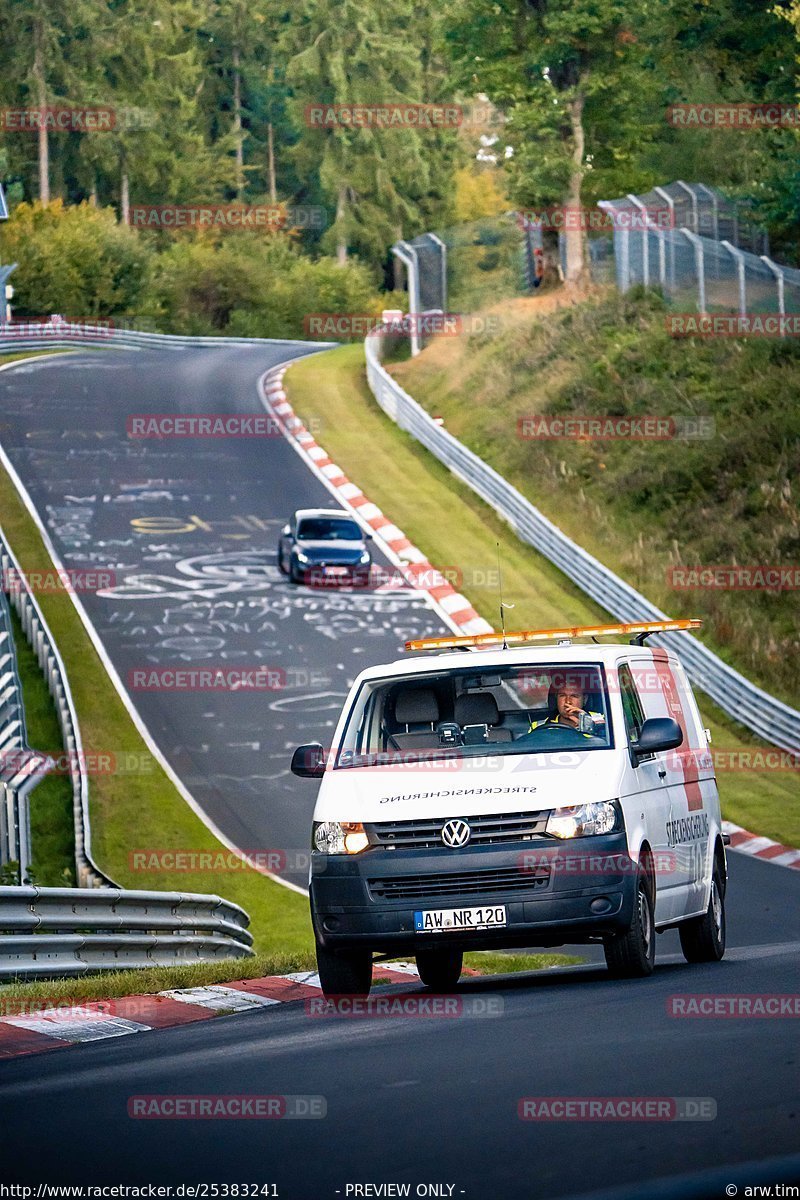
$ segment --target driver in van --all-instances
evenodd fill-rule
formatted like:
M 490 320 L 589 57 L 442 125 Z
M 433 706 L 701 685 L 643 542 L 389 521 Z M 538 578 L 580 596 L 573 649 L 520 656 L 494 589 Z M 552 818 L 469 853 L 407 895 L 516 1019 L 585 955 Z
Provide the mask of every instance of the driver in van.
M 567 676 L 558 680 L 554 679 L 551 684 L 548 699 L 550 713 L 544 721 L 531 721 L 530 732 L 547 727 L 569 727 L 589 738 L 596 735 L 597 727 L 604 724 L 603 714 L 587 711 L 586 706 L 589 694 L 583 687 L 579 678 Z

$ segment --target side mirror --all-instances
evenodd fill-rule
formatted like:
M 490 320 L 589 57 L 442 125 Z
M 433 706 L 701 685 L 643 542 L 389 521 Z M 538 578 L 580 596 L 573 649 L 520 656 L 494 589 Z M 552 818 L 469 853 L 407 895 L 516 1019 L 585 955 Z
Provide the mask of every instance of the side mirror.
M 375 539 L 371 533 L 366 533 L 365 532 L 364 537 L 365 542 L 371 542 Z
M 281 536 L 288 536 L 291 531 L 290 525 L 286 524 L 281 531 Z
M 291 763 L 291 772 L 297 776 L 305 778 L 318 778 L 324 774 L 325 766 L 325 753 L 323 747 L 317 742 L 298 746 L 294 751 Z
M 683 741 L 683 733 L 678 723 L 672 718 L 658 717 L 646 719 L 639 734 L 638 742 L 631 743 L 631 752 L 635 759 L 648 755 L 662 752 L 677 748 Z

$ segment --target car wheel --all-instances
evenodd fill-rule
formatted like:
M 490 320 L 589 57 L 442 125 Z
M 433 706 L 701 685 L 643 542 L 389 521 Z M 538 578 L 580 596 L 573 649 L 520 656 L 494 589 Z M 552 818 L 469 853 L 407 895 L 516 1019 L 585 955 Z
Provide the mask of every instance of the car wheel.
M 303 578 L 302 574 L 298 572 L 297 568 L 293 560 L 290 560 L 289 575 L 289 579 L 292 584 L 300 584 L 303 582 Z
M 278 544 L 277 559 L 277 564 L 280 572 L 285 575 L 288 573 L 284 562 L 283 547 L 282 542 Z
M 706 913 L 700 917 L 692 918 L 680 924 L 678 928 L 682 952 L 687 962 L 692 963 L 720 961 L 724 957 L 726 942 L 725 888 L 724 873 L 718 860 L 713 871 L 709 903 Z
M 321 987 L 326 997 L 341 996 L 369 996 L 372 979 L 372 956 L 370 951 L 361 949 L 333 951 L 316 943 L 316 958 Z
M 605 959 L 609 970 L 616 978 L 631 978 L 648 976 L 653 972 L 655 957 L 655 935 L 654 912 L 650 883 L 646 871 L 640 870 L 637 877 L 637 887 L 633 919 L 629 929 L 606 940 L 604 944 Z
M 446 992 L 452 990 L 457 984 L 461 975 L 463 966 L 463 952 L 450 949 L 432 950 L 421 950 L 416 953 L 416 962 L 419 975 L 423 984 L 434 992 Z

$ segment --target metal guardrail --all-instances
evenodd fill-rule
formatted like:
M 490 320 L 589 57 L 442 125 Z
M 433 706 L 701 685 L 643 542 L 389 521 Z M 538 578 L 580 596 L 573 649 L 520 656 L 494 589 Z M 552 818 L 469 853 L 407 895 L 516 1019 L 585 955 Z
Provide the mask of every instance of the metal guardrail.
M 24 633 L 36 656 L 55 706 L 72 785 L 76 872 L 80 887 L 102 887 L 115 886 L 114 881 L 102 872 L 92 858 L 88 790 L 88 776 L 79 725 L 65 667 L 43 614 L 20 565 L 0 528 L 0 568 L 3 591 L 19 615 Z
M 300 340 L 171 335 L 98 326 L 72 324 L 64 320 L 52 319 L 46 322 L 0 322 L 0 353 L 24 352 L 39 349 L 117 348 L 130 349 L 185 349 L 210 347 L 225 348 L 264 346 L 315 346 L 319 348 L 335 345 L 335 343 L 314 343 Z
M 490 466 L 438 424 L 424 410 L 381 366 L 379 354 L 381 331 L 368 336 L 365 343 L 368 382 L 379 406 L 396 424 L 413 436 L 510 524 L 519 538 L 539 551 L 607 612 L 620 621 L 663 620 L 667 615 L 574 542 Z M 754 685 L 692 636 L 685 634 L 664 634 L 653 640 L 678 653 L 693 683 L 733 718 L 770 743 L 795 754 L 800 753 L 800 713 Z
M 11 863 L 20 883 L 25 881 L 30 870 L 32 855 L 29 810 L 29 794 L 54 764 L 47 756 L 30 749 L 27 744 L 24 706 L 10 616 L 5 596 L 0 590 L 0 867 L 6 868 L 3 874 L 8 875 Z
M 247 958 L 253 953 L 248 914 L 238 906 L 213 895 L 127 891 L 120 889 L 78 889 L 23 887 L 0 887 L 0 982 L 18 977 L 27 979 L 75 976 L 90 972 L 127 969 L 228 958 Z

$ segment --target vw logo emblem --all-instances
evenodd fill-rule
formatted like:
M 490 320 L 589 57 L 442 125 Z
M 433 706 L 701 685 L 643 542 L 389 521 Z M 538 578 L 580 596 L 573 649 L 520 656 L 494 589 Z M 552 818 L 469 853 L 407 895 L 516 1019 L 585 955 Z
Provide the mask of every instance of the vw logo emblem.
M 461 847 L 467 844 L 471 836 L 471 829 L 468 823 L 462 819 L 451 819 L 444 823 L 441 832 L 441 837 L 444 844 L 450 847 L 455 848 Z

